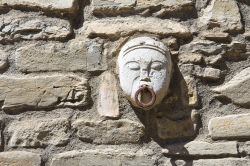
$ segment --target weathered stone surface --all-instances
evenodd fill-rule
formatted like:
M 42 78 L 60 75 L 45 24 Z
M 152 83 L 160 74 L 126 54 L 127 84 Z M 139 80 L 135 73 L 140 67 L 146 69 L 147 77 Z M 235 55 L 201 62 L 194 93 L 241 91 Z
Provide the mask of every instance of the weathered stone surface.
M 250 137 L 250 114 L 240 114 L 238 115 L 232 115 L 221 117 L 212 118 L 209 122 L 208 126 L 209 132 L 209 133 L 212 137 L 212 139 L 249 139 Z
M 212 41 L 204 40 L 200 40 L 196 39 L 194 40 L 188 44 L 184 45 L 181 49 L 181 53 L 191 52 L 194 53 L 200 53 L 206 55 L 213 55 L 221 53 L 226 47 L 226 45 L 220 44 L 218 44 Z
M 141 154 L 136 154 L 138 153 L 131 152 L 128 150 L 120 150 L 120 151 L 112 149 L 102 149 L 98 150 L 94 150 L 76 151 L 71 151 L 55 155 L 52 161 L 50 166 L 61 166 L 63 165 L 78 166 L 82 165 L 87 166 L 95 166 L 99 165 L 104 166 L 116 166 L 120 165 L 135 166 L 152 166 L 156 165 L 156 159 L 152 157 Z
M 17 110 L 25 108 L 41 108 L 52 107 L 83 106 L 87 104 L 87 95 L 88 91 L 87 86 L 87 82 L 85 78 L 81 78 L 77 76 L 73 75 L 53 75 L 51 76 L 36 76 L 32 77 L 28 76 L 24 76 L 20 78 L 12 76 L 1 76 L 0 79 L 1 80 L 0 85 L 0 102 L 4 104 L 2 104 L 2 109 L 11 111 L 12 110 Z
M 245 145 L 240 146 L 239 149 L 240 153 L 241 153 L 245 154 L 250 155 L 250 141 L 248 141 L 243 144 Z
M 79 119 L 73 123 L 73 127 L 77 129 L 77 136 L 83 141 L 92 142 L 96 144 L 115 144 L 134 143 L 138 143 L 144 135 L 144 127 L 142 124 L 125 119 L 118 120 L 112 121 L 114 120 L 109 120 L 101 122 L 102 121 L 96 121 L 83 119 Z
M 194 160 L 193 162 L 193 166 L 245 166 L 250 165 L 250 160 L 241 158 L 226 158 L 224 159 L 206 159 Z
M 45 16 L 40 15 L 36 13 L 29 12 L 25 13 L 18 11 L 13 11 L 13 10 L 6 14 L 0 15 L 0 27 L 2 27 L 0 33 L 0 42 L 10 42 L 17 41 L 21 39 L 26 40 L 40 39 L 44 40 L 51 39 L 59 40 L 66 39 L 72 32 L 71 27 L 69 21 L 57 18 L 49 18 Z
M 171 145 L 161 151 L 166 155 L 164 156 L 184 156 L 203 157 L 211 157 L 218 156 L 216 157 L 237 156 L 238 154 L 237 147 L 237 143 L 235 142 L 215 143 L 211 143 L 199 141 L 194 141 L 181 145 Z
M 174 21 L 168 20 L 163 20 L 155 18 L 150 17 L 146 18 L 140 17 L 126 17 L 128 18 L 112 19 L 103 19 L 86 23 L 85 32 L 86 33 L 88 37 L 96 37 L 115 38 L 115 39 L 123 36 L 127 36 L 132 34 L 136 32 L 145 32 L 154 33 L 160 35 L 167 36 L 171 35 L 179 37 L 190 37 L 191 34 L 187 27 L 184 26 Z M 159 27 L 157 28 L 154 27 Z
M 226 51 L 223 55 L 223 57 L 224 57 L 229 60 L 243 60 L 247 58 L 248 56 L 248 55 L 244 53 L 247 51 L 246 46 L 246 44 L 240 41 L 233 41 L 232 43 L 228 45 L 228 47 Z
M 183 103 L 192 107 L 197 107 L 199 103 L 199 99 L 197 87 L 195 80 L 195 79 L 189 76 L 185 76 L 184 78 L 187 88 L 188 99 L 188 103 Z
M 157 118 L 157 128 L 158 136 L 162 139 L 174 140 L 175 139 L 184 139 L 192 137 L 195 135 L 196 131 L 195 125 L 191 118 L 187 118 L 182 120 L 173 120 L 167 117 L 164 116 L 160 118 Z
M 136 3 L 136 0 L 93 0 L 92 4 L 93 6 L 93 10 L 92 8 L 93 14 L 98 15 L 111 15 L 111 16 L 120 14 L 124 14 L 130 12 L 132 10 Z
M 221 31 L 228 32 L 237 32 L 241 30 L 242 30 L 241 16 L 239 10 L 237 3 L 235 0 L 212 0 L 210 4 L 204 11 L 204 12 L 203 16 L 199 18 L 198 25 L 199 26 L 204 26 L 208 29 L 211 29 L 215 27 L 219 27 Z
M 220 79 L 221 79 L 221 70 L 209 67 L 208 67 L 204 69 L 203 77 L 208 80 L 216 81 Z
M 99 90 L 99 94 L 97 104 L 97 110 L 100 115 L 106 117 L 111 117 L 116 118 L 114 117 L 119 117 L 119 105 L 117 88 L 117 82 L 115 77 L 112 73 L 107 71 L 108 72 L 103 73 L 101 77 Z
M 209 56 L 205 58 L 205 61 L 207 65 L 218 66 L 219 66 L 219 65 L 223 60 L 223 59 L 222 55 L 215 55 L 213 56 Z
M 70 126 L 69 121 L 65 118 L 58 118 L 56 119 L 35 119 L 22 121 L 18 121 L 11 123 L 9 127 L 7 128 L 7 132 L 9 136 L 10 140 L 9 138 L 8 146 L 13 147 L 44 147 L 50 145 L 62 145 L 67 143 L 69 139 L 69 135 L 68 131 Z
M 34 153 L 22 151 L 11 151 L 9 152 L 1 152 L 0 155 L 0 165 L 3 166 L 40 166 L 41 162 L 41 158 L 40 155 Z
M 202 63 L 203 59 L 203 56 L 201 54 L 193 53 L 182 53 L 184 54 L 180 54 L 178 57 L 180 63 L 189 63 L 198 64 Z
M 72 12 L 78 8 L 76 1 L 76 0 L 39 0 L 1 0 L 0 3 L 0 7 L 6 6 L 17 7 L 24 7 L 39 8 L 41 9 L 54 11 L 55 10 L 61 10 L 65 11 Z
M 0 50 L 0 71 L 6 68 L 8 64 L 8 57 L 6 53 L 4 51 Z
M 231 99 L 233 103 L 244 106 L 249 106 L 250 104 L 250 88 L 249 90 L 250 84 L 250 67 L 248 67 L 240 72 L 229 81 L 223 85 L 215 88 L 212 90 L 215 92 L 220 94 L 218 95 L 226 96 L 226 97 Z
M 204 37 L 206 39 L 214 41 L 222 42 L 226 42 L 230 41 L 230 37 L 228 33 L 222 32 L 204 32 L 203 34 L 202 32 L 202 37 Z

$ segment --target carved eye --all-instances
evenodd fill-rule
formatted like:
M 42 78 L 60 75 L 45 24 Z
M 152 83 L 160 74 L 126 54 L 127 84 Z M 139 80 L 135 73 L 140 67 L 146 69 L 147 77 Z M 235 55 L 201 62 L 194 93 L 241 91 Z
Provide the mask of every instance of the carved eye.
M 162 69 L 163 69 L 163 63 L 159 62 L 154 62 L 151 64 L 151 68 L 155 70 L 159 70 L 158 71 Z
M 134 70 L 139 70 L 140 68 L 140 67 L 139 63 L 135 62 L 130 62 L 126 64 L 129 69 Z

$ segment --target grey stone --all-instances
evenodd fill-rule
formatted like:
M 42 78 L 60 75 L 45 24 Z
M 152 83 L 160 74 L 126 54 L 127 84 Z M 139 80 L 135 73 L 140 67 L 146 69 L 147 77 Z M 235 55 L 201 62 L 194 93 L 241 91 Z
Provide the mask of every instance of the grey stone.
M 132 152 L 128 150 L 124 150 L 104 149 L 97 149 L 95 150 L 73 151 L 66 152 L 58 154 L 54 156 L 50 165 L 51 166 L 60 166 L 64 165 L 77 166 L 116 166 L 120 165 L 135 166 L 155 166 L 156 164 L 156 159 L 152 157 L 141 154 L 139 154 Z
M 247 51 L 246 48 L 246 44 L 240 41 L 233 41 L 232 43 L 228 45 L 228 47 L 226 51 L 223 55 L 223 57 L 227 59 L 228 60 L 236 60 L 234 61 L 242 60 L 246 59 L 248 56 L 248 55 L 244 53 Z
M 224 165 L 229 166 L 245 166 L 250 165 L 250 160 L 241 158 L 226 158 L 222 159 L 206 159 L 194 160 L 193 162 L 193 166 L 226 166 Z
M 93 0 L 92 4 L 93 6 L 92 8 L 93 14 L 98 15 L 105 15 L 114 16 L 120 14 L 124 14 L 128 13 L 133 10 L 133 8 L 135 5 L 136 4 L 136 0 Z
M 0 76 L 0 102 L 4 104 L 2 104 L 2 109 L 9 111 L 17 111 L 26 108 L 36 108 L 59 107 L 70 107 L 83 106 L 87 105 L 88 90 L 87 85 L 87 79 L 83 78 L 73 75 L 61 75 L 57 75 L 45 76 L 34 76 L 32 77 L 28 76 L 24 76 L 20 78 L 12 76 Z
M 232 100 L 233 103 L 238 105 L 245 106 L 249 106 L 250 104 L 250 92 L 249 88 L 250 86 L 249 82 L 250 78 L 250 67 L 248 67 L 236 74 L 231 80 L 227 82 L 223 85 L 215 88 L 213 89 L 212 90 L 222 96 L 224 96 Z
M 239 32 L 243 27 L 241 21 L 241 17 L 238 5 L 236 0 L 212 0 L 209 5 L 203 12 L 203 16 L 199 18 L 198 25 L 199 26 L 203 26 L 207 28 L 207 29 L 211 29 L 217 27 L 219 27 L 220 31 L 229 32 Z
M 3 166 L 40 166 L 41 162 L 41 158 L 39 154 L 31 153 L 32 152 L 20 151 L 12 151 L 8 152 L 1 152 L 0 155 L 0 165 Z
M 0 70 L 3 70 L 7 67 L 8 63 L 8 57 L 7 53 L 1 50 L 0 51 Z
M 211 143 L 199 141 L 193 141 L 185 144 L 175 145 L 171 145 L 161 151 L 166 155 L 164 156 L 190 156 L 202 158 L 203 157 L 215 157 L 213 156 L 222 157 L 226 157 L 230 156 L 233 157 L 238 155 L 237 146 L 237 142 L 233 142 L 215 143 Z
M 69 121 L 65 118 L 57 118 L 55 119 L 34 119 L 22 121 L 16 121 L 10 124 L 11 125 L 7 128 L 7 132 L 9 136 L 9 140 L 8 145 L 10 147 L 45 147 L 49 145 L 62 145 L 66 144 L 69 140 L 69 136 L 70 136 L 68 132 L 70 126 Z
M 128 18 L 110 19 L 104 19 L 88 22 L 86 22 L 84 27 L 83 28 L 84 33 L 89 37 L 103 37 L 107 38 L 116 39 L 123 36 L 128 36 L 135 33 L 136 32 L 145 32 L 154 33 L 159 35 L 168 36 L 170 35 L 178 37 L 189 37 L 191 36 L 191 32 L 189 31 L 187 27 L 177 22 L 169 20 L 163 20 L 155 18 L 131 17 L 126 17 Z M 159 28 L 154 28 L 157 27 Z
M 215 55 L 213 56 L 209 56 L 205 58 L 205 61 L 207 65 L 215 66 L 219 66 L 219 65 L 223 60 L 223 59 L 222 55 Z
M 201 54 L 195 53 L 182 53 L 184 54 L 180 54 L 178 57 L 180 63 L 190 63 L 197 64 L 201 64 L 203 60 L 203 56 Z
M 216 81 L 221 79 L 221 70 L 209 67 L 208 67 L 204 69 L 203 77 L 208 80 Z
M 0 7 L 8 6 L 15 7 L 25 7 L 38 8 L 46 10 L 48 10 L 52 11 L 57 10 L 63 11 L 72 12 L 78 8 L 78 7 L 76 4 L 76 0 L 39 0 L 1 0 L 0 3 Z
M 241 153 L 245 154 L 250 155 L 250 141 L 245 142 L 242 146 L 239 147 L 240 154 Z
M 26 40 L 32 40 L 37 39 L 44 40 L 51 39 L 56 40 L 60 40 L 65 39 L 71 35 L 72 33 L 71 27 L 69 21 L 57 18 L 51 18 L 34 13 L 30 12 L 25 13 L 18 11 L 11 10 L 9 13 L 0 15 L 0 27 L 2 27 L 0 34 L 1 37 L 0 42 L 10 42 L 17 41 L 21 39 Z
M 79 119 L 73 123 L 72 126 L 77 129 L 77 136 L 83 141 L 92 142 L 96 144 L 118 144 L 133 143 L 137 143 L 141 141 L 141 139 L 144 135 L 144 127 L 142 124 L 125 119 L 115 120 L 100 121 L 96 121 L 84 119 Z
M 249 139 L 250 137 L 250 114 L 240 114 L 238 115 L 232 115 L 221 117 L 212 118 L 209 122 L 208 126 L 209 132 L 210 136 L 211 134 L 212 139 L 218 140 L 219 139 Z
M 97 110 L 100 115 L 100 116 L 107 117 L 111 117 L 115 118 L 119 117 L 120 114 L 119 109 L 119 104 L 117 86 L 117 82 L 115 77 L 112 73 L 107 71 L 101 75 L 100 83 L 99 92 L 97 103 Z

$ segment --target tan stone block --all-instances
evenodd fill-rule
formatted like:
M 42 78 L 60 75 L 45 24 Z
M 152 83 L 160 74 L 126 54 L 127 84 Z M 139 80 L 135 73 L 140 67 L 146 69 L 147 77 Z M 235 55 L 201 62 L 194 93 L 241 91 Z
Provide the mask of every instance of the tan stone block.
M 97 110 L 100 115 L 106 117 L 112 117 L 114 118 L 119 117 L 119 105 L 117 88 L 117 81 L 114 75 L 110 72 L 106 72 L 102 74 L 100 82 L 99 93 L 97 104 Z
M 218 139 L 249 139 L 250 137 L 250 114 L 241 114 L 237 115 L 232 115 L 221 117 L 212 118 L 209 122 L 208 126 L 209 132 L 209 133 L 213 139 L 217 140 Z
M 0 165 L 3 166 L 40 166 L 41 162 L 41 158 L 40 155 L 34 153 L 22 151 L 11 151 L 9 152 L 1 152 L 0 155 Z
M 206 159 L 194 160 L 193 162 L 193 166 L 237 166 L 235 165 L 240 166 L 245 166 L 250 165 L 250 160 L 242 158 L 226 158 L 222 159 Z

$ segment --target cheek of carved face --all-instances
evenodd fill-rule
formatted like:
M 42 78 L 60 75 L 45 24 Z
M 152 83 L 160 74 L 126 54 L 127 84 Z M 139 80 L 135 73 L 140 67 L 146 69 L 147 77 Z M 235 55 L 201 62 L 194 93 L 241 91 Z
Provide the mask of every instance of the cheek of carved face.
M 155 50 L 151 49 L 145 49 L 141 50 L 139 49 L 130 52 L 123 57 L 122 61 L 119 62 L 119 69 L 120 83 L 122 88 L 125 93 L 130 99 L 133 104 L 136 105 L 135 99 L 136 93 L 141 87 L 145 85 L 152 89 L 156 96 L 156 105 L 164 97 L 168 87 L 170 78 L 169 78 L 167 65 L 167 61 L 166 57 L 159 52 Z

